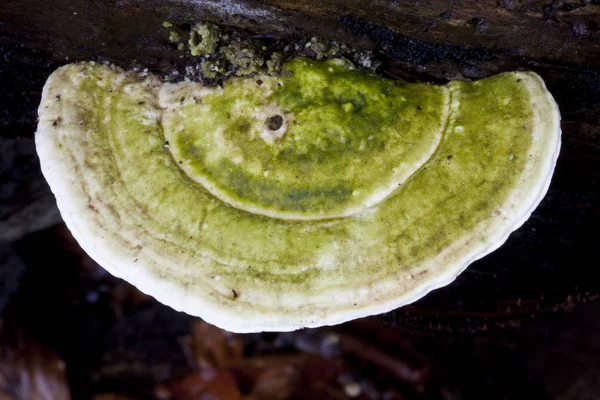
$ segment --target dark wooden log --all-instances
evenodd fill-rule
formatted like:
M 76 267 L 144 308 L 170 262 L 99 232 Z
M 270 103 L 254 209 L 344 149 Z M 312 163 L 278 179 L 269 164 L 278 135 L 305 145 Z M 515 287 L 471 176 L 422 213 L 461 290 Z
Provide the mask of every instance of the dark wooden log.
M 390 324 L 406 326 L 421 330 L 472 330 L 494 325 L 516 324 L 526 318 L 575 306 L 598 298 L 600 290 L 594 278 L 597 230 L 600 225 L 599 181 L 600 173 L 600 1 L 533 0 L 526 2 L 488 0 L 475 2 L 439 1 L 330 0 L 317 2 L 309 0 L 208 0 L 204 1 L 156 0 L 89 1 L 85 0 L 3 0 L 0 5 L 0 91 L 0 137 L 32 136 L 35 128 L 36 109 L 43 83 L 50 72 L 59 65 L 76 60 L 98 59 L 165 72 L 195 60 L 188 56 L 183 57 L 168 40 L 168 31 L 160 26 L 163 21 L 171 21 L 181 27 L 201 19 L 243 29 L 250 35 L 266 35 L 285 40 L 305 39 L 315 36 L 341 41 L 355 47 L 376 50 L 384 61 L 381 73 L 391 77 L 442 82 L 448 79 L 477 78 L 506 70 L 532 69 L 542 76 L 559 104 L 563 118 L 563 147 L 549 194 L 532 217 L 500 250 L 471 266 L 455 283 L 428 296 L 423 300 L 382 317 Z
M 332 0 L 316 2 L 311 0 L 211 0 L 203 1 L 157 0 L 86 1 L 78 0 L 4 0 L 1 10 L 0 42 L 52 50 L 55 55 L 85 58 L 96 55 L 125 60 L 135 59 L 149 63 L 178 55 L 160 28 L 161 21 L 168 20 L 180 25 L 202 19 L 248 29 L 252 33 L 275 35 L 282 37 L 294 35 L 316 35 L 345 42 L 360 47 L 383 48 L 395 58 L 423 67 L 440 64 L 450 65 L 467 61 L 491 61 L 497 58 L 517 62 L 521 60 L 544 60 L 579 65 L 600 65 L 600 31 L 597 1 L 576 2 L 541 0 L 524 2 L 491 0 L 467 2 L 425 0 L 408 2 L 377 0 Z

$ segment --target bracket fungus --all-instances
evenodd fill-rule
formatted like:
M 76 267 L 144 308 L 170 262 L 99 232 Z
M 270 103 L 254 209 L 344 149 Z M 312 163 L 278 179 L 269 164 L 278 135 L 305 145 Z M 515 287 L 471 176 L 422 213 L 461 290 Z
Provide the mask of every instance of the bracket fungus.
M 357 70 L 347 61 L 295 59 L 285 64 L 282 75 L 229 79 L 223 87 L 208 87 L 196 82 L 164 83 L 153 74 L 139 74 L 91 62 L 66 65 L 53 73 L 44 87 L 36 143 L 44 174 L 55 194 L 62 217 L 85 251 L 103 267 L 169 306 L 199 316 L 220 327 L 236 332 L 281 331 L 339 323 L 363 316 L 385 312 L 414 301 L 434 289 L 449 284 L 469 264 L 496 249 L 528 218 L 548 189 L 560 147 L 560 118 L 557 106 L 540 77 L 532 72 L 509 72 L 472 82 L 453 81 L 445 85 L 397 82 Z

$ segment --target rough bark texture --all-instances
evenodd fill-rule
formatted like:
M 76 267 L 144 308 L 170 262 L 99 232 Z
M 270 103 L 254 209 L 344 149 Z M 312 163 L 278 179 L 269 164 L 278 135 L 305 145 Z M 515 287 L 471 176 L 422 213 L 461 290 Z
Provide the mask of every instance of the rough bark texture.
M 393 57 L 422 66 L 432 63 L 461 63 L 467 61 L 489 61 L 497 58 L 518 63 L 522 60 L 544 60 L 579 65 L 598 65 L 600 61 L 600 31 L 597 1 L 532 0 L 525 2 L 509 0 L 488 0 L 473 2 L 450 0 L 393 1 L 389 0 L 329 0 L 316 2 L 311 0 L 206 0 L 153 0 L 89 1 L 75 0 L 5 0 L 2 6 L 2 41 L 50 50 L 59 55 L 69 55 L 78 58 L 99 55 L 126 60 L 133 58 L 149 63 L 169 57 L 178 57 L 159 28 L 162 21 L 168 20 L 180 25 L 202 19 L 248 29 L 254 33 L 282 36 L 299 35 L 317 35 L 350 43 L 355 46 L 386 49 Z
M 180 26 L 202 19 L 244 29 L 250 34 L 287 39 L 316 36 L 342 41 L 356 47 L 377 50 L 384 61 L 381 73 L 391 77 L 437 81 L 459 78 L 477 78 L 505 70 L 530 69 L 540 73 L 557 100 L 563 117 L 563 147 L 549 194 L 529 221 L 498 251 L 473 265 L 451 286 L 436 292 L 421 301 L 385 316 L 386 322 L 424 329 L 469 330 L 485 328 L 489 323 L 508 324 L 548 311 L 565 308 L 597 298 L 600 293 L 594 279 L 591 259 L 595 249 L 594 231 L 600 224 L 598 196 L 600 165 L 600 6 L 598 1 L 535 0 L 520 2 L 510 0 L 467 2 L 449 0 L 409 1 L 330 0 L 317 2 L 309 0 L 217 1 L 150 0 L 95 1 L 79 0 L 4 0 L 0 5 L 0 66 L 2 97 L 0 101 L 0 138 L 32 137 L 35 127 L 36 109 L 44 81 L 52 70 L 62 64 L 76 60 L 95 59 L 109 60 L 127 66 L 137 65 L 164 72 L 190 61 L 174 48 L 161 24 L 166 19 Z

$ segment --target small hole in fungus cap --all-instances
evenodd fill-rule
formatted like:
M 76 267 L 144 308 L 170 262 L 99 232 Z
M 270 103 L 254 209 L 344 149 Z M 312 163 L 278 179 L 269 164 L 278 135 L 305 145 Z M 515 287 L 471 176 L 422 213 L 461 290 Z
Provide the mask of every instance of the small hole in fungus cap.
M 275 131 L 279 129 L 283 124 L 283 117 L 279 115 L 269 117 L 266 121 L 266 124 L 269 130 Z

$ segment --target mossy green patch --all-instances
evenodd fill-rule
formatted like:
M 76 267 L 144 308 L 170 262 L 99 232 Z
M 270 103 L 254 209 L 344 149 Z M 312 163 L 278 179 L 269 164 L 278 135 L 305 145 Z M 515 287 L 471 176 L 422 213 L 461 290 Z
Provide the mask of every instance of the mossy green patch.
M 171 31 L 169 34 L 169 41 L 173 43 L 178 43 L 181 39 L 181 37 L 179 33 L 175 31 Z
M 208 55 L 212 53 L 216 50 L 221 34 L 217 26 L 209 23 L 195 24 L 190 33 L 189 46 L 191 55 L 195 56 Z
M 255 79 L 232 79 L 226 82 L 224 89 L 202 99 L 202 104 L 188 103 L 179 107 L 172 123 L 165 127 L 165 134 L 174 145 L 173 154 L 191 177 L 217 189 L 221 198 L 242 208 L 249 208 L 270 215 L 295 215 L 304 218 L 319 218 L 351 214 L 389 194 L 429 157 L 439 142 L 449 107 L 447 91 L 442 87 L 424 84 L 404 85 L 356 70 L 350 62 L 339 60 L 325 62 L 297 59 L 286 64 L 281 77 L 259 77 Z M 270 122 L 274 117 L 281 121 L 275 130 Z

